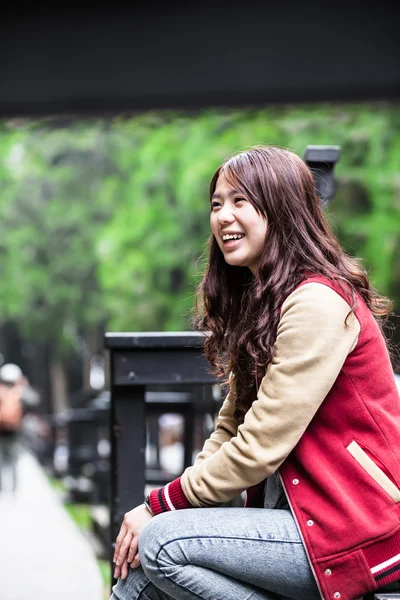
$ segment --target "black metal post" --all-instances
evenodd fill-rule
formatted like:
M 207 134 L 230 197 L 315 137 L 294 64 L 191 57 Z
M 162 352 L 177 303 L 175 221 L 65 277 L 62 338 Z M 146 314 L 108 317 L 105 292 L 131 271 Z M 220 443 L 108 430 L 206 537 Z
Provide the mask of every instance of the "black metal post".
M 145 428 L 145 386 L 131 387 L 121 386 L 114 389 L 112 395 L 112 455 L 111 459 L 113 516 L 112 525 L 112 534 L 114 542 L 125 513 L 143 502 L 143 497 L 145 481 L 145 445 L 146 441 Z
M 161 390 L 167 395 L 166 389 L 180 390 L 184 391 L 194 385 L 215 384 L 215 377 L 210 373 L 208 364 L 202 353 L 203 334 L 191 332 L 157 333 L 126 333 L 106 334 L 105 347 L 110 351 L 111 383 L 111 403 L 110 428 L 111 450 L 111 513 L 110 518 L 112 542 L 110 559 L 113 555 L 113 546 L 125 513 L 143 501 L 146 480 L 145 461 L 146 429 L 146 392 Z M 190 465 L 193 443 L 192 438 L 185 453 L 185 466 Z M 189 406 L 186 413 L 193 413 L 186 421 L 187 431 L 191 431 L 194 408 Z M 165 412 L 169 411 L 176 402 L 164 402 Z M 185 412 L 183 403 L 178 402 L 179 412 Z M 156 408 L 157 402 L 150 402 L 148 408 Z

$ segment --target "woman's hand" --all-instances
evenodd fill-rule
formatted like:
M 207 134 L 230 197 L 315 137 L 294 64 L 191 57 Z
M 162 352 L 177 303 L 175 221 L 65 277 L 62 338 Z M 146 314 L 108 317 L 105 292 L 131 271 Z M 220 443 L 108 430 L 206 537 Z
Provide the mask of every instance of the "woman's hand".
M 142 530 L 147 523 L 152 518 L 151 514 L 144 504 L 143 504 L 126 513 L 117 538 L 113 560 L 116 564 L 114 575 L 115 578 L 121 577 L 122 579 L 126 579 L 129 565 L 133 568 L 137 568 L 140 564 L 140 560 L 138 552 L 138 548 L 139 538 Z

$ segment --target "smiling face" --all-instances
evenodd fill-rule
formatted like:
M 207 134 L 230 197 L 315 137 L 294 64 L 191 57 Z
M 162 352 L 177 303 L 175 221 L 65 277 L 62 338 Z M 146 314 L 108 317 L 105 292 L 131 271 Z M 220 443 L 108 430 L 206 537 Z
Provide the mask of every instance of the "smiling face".
M 264 247 L 267 230 L 267 221 L 264 216 L 258 213 L 252 203 L 228 181 L 222 171 L 219 176 L 211 200 L 211 210 L 210 221 L 212 232 L 227 263 L 233 266 L 239 266 L 248 267 L 255 274 L 262 251 Z

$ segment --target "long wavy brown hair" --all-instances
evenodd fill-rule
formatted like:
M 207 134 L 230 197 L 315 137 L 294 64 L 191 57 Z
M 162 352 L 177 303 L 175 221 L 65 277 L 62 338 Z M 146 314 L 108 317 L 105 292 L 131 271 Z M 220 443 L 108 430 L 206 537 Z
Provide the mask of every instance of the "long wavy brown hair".
M 391 303 L 371 286 L 366 272 L 357 259 L 347 256 L 327 223 L 316 194 L 313 176 L 305 162 L 291 151 L 276 147 L 258 146 L 227 159 L 216 171 L 210 183 L 210 199 L 215 190 L 218 178 L 222 172 L 231 185 L 237 188 L 254 207 L 259 215 L 267 219 L 267 230 L 264 248 L 260 257 L 256 276 L 246 267 L 231 266 L 226 262 L 214 236 L 210 236 L 208 262 L 203 279 L 198 289 L 195 324 L 199 330 L 207 332 L 204 350 L 207 358 L 222 381 L 226 383 L 230 371 L 234 374 L 236 394 L 236 418 L 240 423 L 256 397 L 257 384 L 271 362 L 281 306 L 289 294 L 310 274 L 322 275 L 331 280 L 336 280 L 348 294 L 353 312 L 357 293 L 361 296 L 381 326 L 391 311 Z

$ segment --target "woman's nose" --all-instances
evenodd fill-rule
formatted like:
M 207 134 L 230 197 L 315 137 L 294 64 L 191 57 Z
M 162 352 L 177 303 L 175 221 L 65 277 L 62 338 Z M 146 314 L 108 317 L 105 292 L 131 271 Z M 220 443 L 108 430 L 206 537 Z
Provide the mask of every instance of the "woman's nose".
M 221 209 L 218 213 L 218 219 L 221 224 L 224 223 L 228 223 L 233 221 L 234 220 L 234 216 L 230 207 L 225 205 Z

